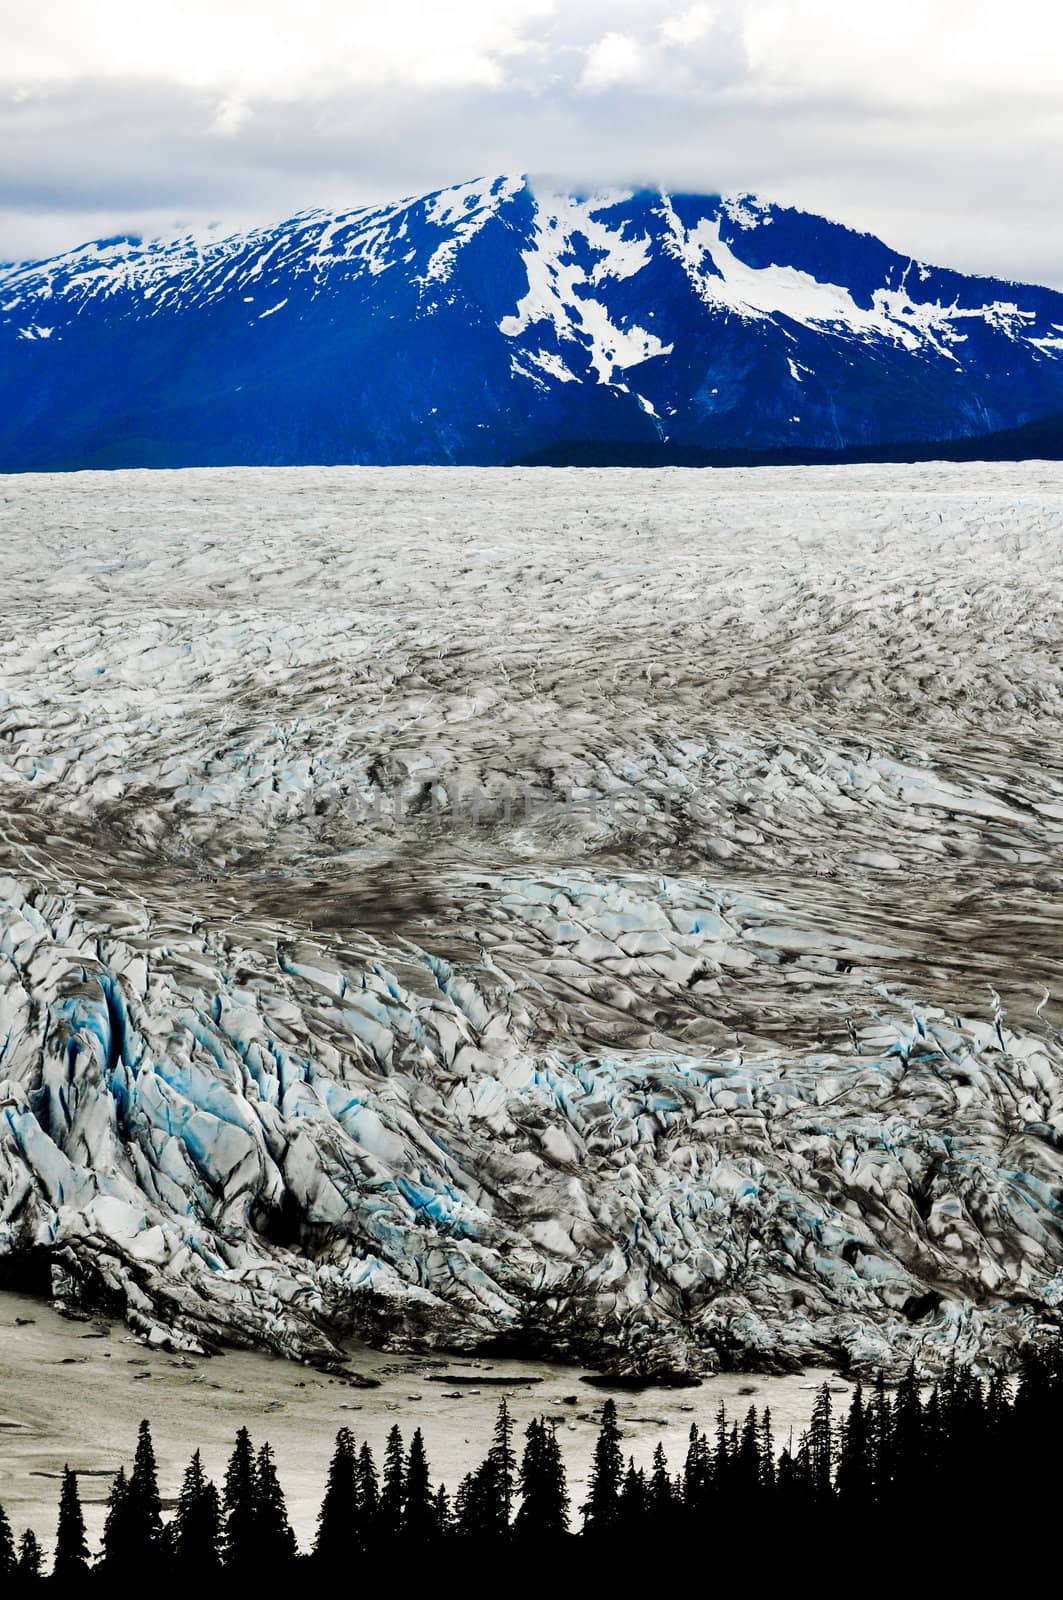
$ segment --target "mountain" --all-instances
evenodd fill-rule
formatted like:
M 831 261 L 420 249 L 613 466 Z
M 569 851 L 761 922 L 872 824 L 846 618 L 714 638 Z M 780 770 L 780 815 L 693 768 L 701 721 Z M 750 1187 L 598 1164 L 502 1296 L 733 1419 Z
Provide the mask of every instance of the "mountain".
M 794 460 L 978 453 L 1063 454 L 1063 293 L 936 269 L 841 225 L 753 198 L 638 192 L 583 197 L 545 192 L 522 177 L 494 177 L 391 205 L 305 213 L 277 227 L 207 241 L 110 238 L 44 262 L 0 268 L 0 470 L 243 464 Z

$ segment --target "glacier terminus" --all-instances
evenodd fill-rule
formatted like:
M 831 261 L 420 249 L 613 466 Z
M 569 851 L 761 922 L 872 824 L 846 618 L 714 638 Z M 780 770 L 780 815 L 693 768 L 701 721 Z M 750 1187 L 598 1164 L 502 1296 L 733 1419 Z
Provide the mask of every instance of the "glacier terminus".
M 1063 1294 L 1063 1054 L 1058 971 L 1063 788 L 1058 550 L 1063 469 L 1030 464 L 681 471 L 338 467 L 12 475 L 0 481 L 0 1270 L 4 1282 L 119 1312 L 150 1341 L 190 1350 L 242 1342 L 328 1363 L 351 1332 L 389 1346 L 532 1352 L 651 1374 L 832 1362 L 855 1372 L 1000 1359 L 1058 1316 Z M 955 364 L 1004 340 L 1050 386 L 1059 367 L 1052 301 L 975 314 L 954 285 L 919 277 L 832 301 L 847 332 L 829 331 L 822 280 L 755 264 L 756 240 L 790 223 L 737 209 L 699 216 L 657 207 L 653 249 L 630 219 L 584 206 L 518 229 L 506 326 L 483 313 L 509 382 L 672 427 L 658 377 L 681 356 L 668 314 L 652 322 L 623 299 L 646 271 L 715 297 L 774 351 L 790 346 L 805 427 L 822 426 L 815 348 L 926 363 L 930 407 Z M 298 360 L 300 314 L 269 277 L 281 272 L 311 317 L 333 314 L 309 255 L 440 302 L 435 328 L 452 315 L 460 265 L 532 204 L 521 187 L 436 200 L 449 220 L 394 216 L 302 230 L 244 253 L 143 257 L 122 243 L 4 281 L 27 362 L 65 358 L 106 317 L 166 317 L 197 296 L 246 345 L 275 329 Z M 589 248 L 578 269 L 534 231 L 553 229 Z M 170 393 L 158 403 L 194 456 L 191 422 Z M 764 302 L 786 296 L 793 344 Z

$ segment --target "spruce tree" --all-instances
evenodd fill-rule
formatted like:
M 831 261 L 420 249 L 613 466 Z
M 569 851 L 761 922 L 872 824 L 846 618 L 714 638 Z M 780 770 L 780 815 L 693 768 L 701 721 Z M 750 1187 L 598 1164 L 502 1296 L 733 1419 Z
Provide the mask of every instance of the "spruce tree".
M 607 1536 L 616 1526 L 619 1514 L 619 1497 L 623 1464 L 615 1403 L 611 1398 L 604 1404 L 600 1429 L 594 1452 L 588 1497 L 582 1509 L 585 1531 L 597 1537 Z
M 204 1474 L 198 1449 L 185 1472 L 172 1529 L 172 1545 L 174 1561 L 182 1574 L 191 1578 L 212 1577 L 220 1568 L 221 1522 L 220 1498 L 216 1486 Z
M 162 1530 L 161 1501 L 158 1487 L 156 1461 L 148 1422 L 144 1419 L 139 1426 L 133 1469 L 129 1479 L 122 1516 L 128 1542 L 128 1561 L 141 1572 L 145 1572 L 157 1557 L 159 1541 Z
M 285 1571 L 297 1554 L 294 1535 L 290 1526 L 285 1499 L 277 1475 L 271 1448 L 266 1442 L 259 1449 L 255 1464 L 253 1502 L 253 1531 L 255 1564 L 264 1573 L 269 1574 L 271 1582 Z
M 807 1438 L 811 1491 L 817 1504 L 824 1505 L 830 1500 L 832 1492 L 834 1453 L 834 1436 L 832 1422 L 832 1402 L 829 1384 L 824 1383 L 818 1391 L 812 1414 L 811 1423 Z
M 441 1483 L 435 1498 L 435 1520 L 437 1533 L 440 1538 L 447 1538 L 452 1531 L 452 1514 L 449 1500 L 445 1484 Z
M 341 1428 L 337 1433 L 324 1496 L 318 1518 L 314 1554 L 319 1562 L 337 1571 L 360 1545 L 361 1525 L 361 1509 L 359 1487 L 359 1466 L 354 1437 L 348 1428 Z
M 508 1534 L 512 1520 L 512 1509 L 516 1460 L 513 1448 L 513 1424 L 506 1400 L 502 1399 L 497 1412 L 490 1457 L 493 1466 L 497 1509 L 498 1533 L 503 1536 Z
M 24 1584 L 33 1584 L 41 1577 L 42 1553 L 36 1535 L 32 1529 L 26 1529 L 23 1533 L 19 1544 L 18 1571 L 19 1580 Z
M 240 1428 L 226 1471 L 223 1495 L 224 1526 L 222 1541 L 223 1560 L 226 1567 L 241 1570 L 253 1566 L 255 1558 L 255 1465 L 252 1443 L 246 1428 Z
M 683 1469 L 683 1501 L 688 1513 L 697 1514 L 704 1504 L 712 1474 L 712 1462 L 706 1436 L 692 1423 L 689 1434 L 689 1441 Z
M 64 1466 L 59 1507 L 53 1574 L 56 1579 L 67 1581 L 78 1578 L 86 1571 L 89 1551 L 86 1540 L 85 1527 L 76 1476 L 68 1466 Z
M 526 1431 L 526 1442 L 519 1473 L 521 1504 L 516 1515 L 515 1532 L 519 1538 L 552 1541 L 563 1537 L 568 1532 L 568 1512 L 569 1506 L 565 1470 L 553 1423 L 542 1417 L 532 1420 Z
M 925 1489 L 924 1478 L 926 1461 L 923 1410 L 913 1362 L 897 1387 L 892 1410 L 891 1449 L 895 1499 L 898 1506 L 909 1504 L 913 1496 L 920 1500 Z
M 880 1507 L 884 1505 L 891 1489 L 893 1474 L 892 1408 L 886 1393 L 884 1375 L 880 1369 L 876 1376 L 873 1394 L 866 1408 L 867 1429 L 869 1442 L 869 1463 L 872 1497 L 875 1504 Z
M 17 1566 L 17 1559 L 13 1535 L 7 1515 L 2 1506 L 0 1506 L 0 1588 L 4 1580 L 9 1579 L 15 1571 Z
M 755 1408 L 750 1405 L 740 1432 L 734 1464 L 734 1486 L 746 1502 L 750 1496 L 757 1494 L 761 1480 L 760 1439 Z
M 673 1485 L 669 1474 L 668 1463 L 662 1443 L 658 1442 L 653 1453 L 651 1475 L 648 1487 L 648 1506 L 649 1512 L 659 1529 L 666 1527 L 673 1515 L 675 1508 L 675 1498 Z
M 380 1499 L 377 1472 L 371 1449 L 367 1442 L 362 1445 L 358 1459 L 358 1491 L 361 1515 L 361 1527 L 363 1536 L 370 1537 L 377 1531 L 379 1520 L 379 1507 Z
M 120 1467 L 113 1480 L 108 1498 L 102 1540 L 102 1564 L 111 1576 L 129 1572 L 132 1553 L 132 1544 L 129 1527 L 129 1487 L 124 1468 Z
M 396 1538 L 401 1531 L 403 1509 L 405 1497 L 405 1458 L 401 1432 L 396 1424 L 390 1430 L 386 1445 L 378 1518 L 379 1531 L 382 1537 L 388 1540 Z
M 634 1534 L 637 1538 L 641 1532 L 648 1505 L 648 1495 L 645 1472 L 636 1468 L 633 1456 L 629 1459 L 620 1494 L 619 1513 L 620 1524 L 625 1537 Z
M 714 1447 L 711 1459 L 711 1471 L 715 1486 L 721 1491 L 726 1491 L 730 1483 L 730 1451 L 726 1409 L 722 1400 L 717 1409 Z
M 3 1579 L 10 1578 L 18 1564 L 18 1555 L 14 1554 L 14 1535 L 11 1531 L 11 1524 L 3 1506 L 0 1506 L 0 1587 L 3 1587 Z
M 430 1474 L 421 1429 L 417 1428 L 412 1438 L 405 1470 L 405 1492 L 402 1513 L 402 1532 L 410 1542 L 422 1544 L 432 1541 L 436 1533 L 435 1501 L 430 1481 Z
M 776 1466 L 774 1436 L 770 1409 L 766 1407 L 763 1412 L 760 1425 L 760 1488 L 766 1493 L 770 1494 L 776 1484 Z
M 499 1528 L 499 1507 L 494 1463 L 489 1455 L 476 1471 L 461 1481 L 455 1502 L 455 1531 L 460 1537 L 480 1543 L 497 1539 Z
M 872 1476 L 871 1443 L 868 1414 L 864 1407 L 862 1386 L 857 1382 L 846 1420 L 841 1431 L 836 1476 L 836 1488 L 840 1503 L 849 1510 L 859 1511 L 869 1509 L 872 1497 Z

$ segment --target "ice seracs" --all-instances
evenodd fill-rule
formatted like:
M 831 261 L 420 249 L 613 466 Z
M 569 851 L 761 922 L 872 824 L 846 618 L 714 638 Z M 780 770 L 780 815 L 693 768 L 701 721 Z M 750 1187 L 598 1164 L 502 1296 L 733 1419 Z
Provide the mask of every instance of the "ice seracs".
M 1046 467 L 775 470 L 759 474 L 318 470 L 10 477 L 0 502 L 0 1263 L 6 1278 L 120 1309 L 145 1337 L 186 1346 L 245 1341 L 327 1361 L 352 1327 L 392 1343 L 501 1344 L 648 1369 L 844 1360 L 858 1367 L 1004 1359 L 1062 1305 L 1063 1085 L 1054 873 L 1063 836 L 1063 775 L 1058 746 L 1063 591 L 1051 559 L 1063 514 L 1063 474 Z

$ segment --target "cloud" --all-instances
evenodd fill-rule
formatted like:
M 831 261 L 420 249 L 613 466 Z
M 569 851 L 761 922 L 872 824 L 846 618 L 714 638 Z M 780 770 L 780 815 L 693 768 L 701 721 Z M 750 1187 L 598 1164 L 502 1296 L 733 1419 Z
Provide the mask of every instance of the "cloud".
M 689 6 L 686 10 L 666 18 L 660 27 L 660 37 L 665 44 L 680 47 L 694 44 L 705 36 L 718 16 L 717 8 L 706 4 L 699 3 Z
M 252 115 L 252 109 L 248 102 L 238 93 L 232 93 L 224 97 L 218 105 L 209 125 L 210 131 L 222 137 L 233 137 Z
M 149 7 L 138 0 L 39 0 L 9 8 L 0 23 L 0 76 L 5 80 L 61 83 L 104 76 L 120 80 L 164 78 L 173 84 L 276 98 L 334 92 L 343 86 L 380 81 L 419 85 L 474 85 L 500 82 L 502 61 L 524 49 L 528 27 L 551 16 L 555 0 L 389 0 L 385 5 L 356 0 L 153 0 Z
M 638 42 L 627 34 L 610 32 L 593 44 L 588 52 L 579 86 L 584 89 L 601 90 L 619 84 L 632 82 L 640 76 L 642 57 Z
M 750 189 L 866 228 L 924 259 L 995 274 L 1063 284 L 1063 129 L 1057 87 L 1063 16 L 1032 0 L 990 4 L 893 0 L 888 8 L 857 7 L 837 0 L 521 0 L 391 0 L 383 7 L 360 0 L 156 0 L 150 8 L 123 0 L 16 0 L 0 10 L 0 259 L 45 254 L 114 232 L 165 233 L 184 223 L 224 228 L 274 220 L 314 205 L 348 205 L 411 194 L 487 171 L 529 171 L 579 185 L 656 183 L 685 189 Z

